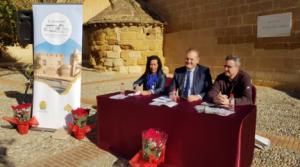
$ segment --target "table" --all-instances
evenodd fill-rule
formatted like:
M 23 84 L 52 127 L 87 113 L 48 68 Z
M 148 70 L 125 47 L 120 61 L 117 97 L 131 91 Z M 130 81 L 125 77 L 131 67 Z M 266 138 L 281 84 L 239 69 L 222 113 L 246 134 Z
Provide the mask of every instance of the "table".
M 200 166 L 209 167 L 245 167 L 250 166 L 253 158 L 255 137 L 256 113 L 256 106 L 242 106 L 236 107 L 236 113 L 226 117 L 201 113 L 197 113 L 193 107 L 201 102 L 189 103 L 182 99 L 177 106 L 170 108 L 163 106 L 150 106 L 149 104 L 155 96 L 146 96 L 148 97 L 139 96 L 129 97 L 122 100 L 115 100 L 108 98 L 117 93 L 97 96 L 97 131 L 96 144 L 101 148 L 108 151 L 117 156 L 130 159 L 141 149 L 141 132 L 146 129 L 151 128 L 158 128 L 168 134 L 166 150 L 166 158 L 165 163 L 161 166 L 196 167 Z

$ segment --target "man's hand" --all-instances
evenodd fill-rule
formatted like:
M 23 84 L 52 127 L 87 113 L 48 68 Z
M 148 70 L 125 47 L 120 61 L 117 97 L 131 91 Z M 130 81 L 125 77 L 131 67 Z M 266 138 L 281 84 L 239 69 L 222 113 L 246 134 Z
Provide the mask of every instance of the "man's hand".
M 187 98 L 188 102 L 192 102 L 196 101 L 201 100 L 201 97 L 197 95 L 190 95 L 189 97 L 188 95 L 188 100 Z
M 213 98 L 213 102 L 220 105 L 225 106 L 229 106 L 229 100 L 227 96 L 225 95 L 223 95 L 219 94 L 219 95 Z
M 176 102 L 179 98 L 178 94 L 177 96 L 176 93 L 171 92 L 170 94 L 169 92 L 169 97 L 172 101 Z
M 143 91 L 142 90 L 141 95 L 146 96 L 151 95 L 151 91 Z

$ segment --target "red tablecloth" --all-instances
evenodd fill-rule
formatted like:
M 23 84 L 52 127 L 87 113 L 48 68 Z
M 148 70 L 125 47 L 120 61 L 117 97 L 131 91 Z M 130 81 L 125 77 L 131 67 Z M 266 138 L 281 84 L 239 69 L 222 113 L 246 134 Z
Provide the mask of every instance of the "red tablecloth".
M 200 103 L 189 103 L 186 101 L 180 101 L 178 105 L 172 108 L 164 106 L 158 107 L 149 105 L 154 96 L 144 97 L 140 96 L 130 97 L 123 100 L 117 100 L 109 99 L 113 94 L 107 95 L 97 96 L 97 103 L 98 107 L 97 118 L 97 145 L 101 148 L 106 150 L 117 156 L 130 159 L 141 149 L 141 132 L 146 129 L 151 128 L 158 128 L 168 134 L 166 154 L 166 163 L 162 166 L 199 167 L 234 167 L 232 166 L 245 167 L 250 166 L 253 158 L 256 117 L 256 106 L 242 106 L 236 108 L 237 112 L 227 117 L 196 113 L 194 106 Z

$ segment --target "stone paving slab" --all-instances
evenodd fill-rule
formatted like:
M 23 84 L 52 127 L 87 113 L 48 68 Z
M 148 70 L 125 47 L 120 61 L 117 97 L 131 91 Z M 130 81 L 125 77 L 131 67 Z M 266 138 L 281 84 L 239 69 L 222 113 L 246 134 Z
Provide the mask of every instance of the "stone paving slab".
M 45 158 L 23 166 L 21 167 L 48 167 L 46 166 L 60 167 L 64 166 L 65 167 L 112 167 L 114 162 L 118 159 L 117 158 L 109 153 L 100 149 L 95 145 L 92 143 L 83 141 L 80 145 L 71 148 L 60 153 L 54 155 L 50 157 Z

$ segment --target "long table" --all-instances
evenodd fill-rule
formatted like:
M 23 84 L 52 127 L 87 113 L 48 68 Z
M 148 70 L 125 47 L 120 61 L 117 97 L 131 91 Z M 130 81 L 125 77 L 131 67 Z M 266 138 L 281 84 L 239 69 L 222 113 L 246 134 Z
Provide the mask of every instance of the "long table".
M 199 102 L 190 103 L 182 99 L 177 106 L 170 108 L 163 106 L 150 106 L 149 104 L 155 96 L 146 96 L 148 97 L 139 96 L 129 97 L 122 100 L 115 100 L 108 98 L 116 93 L 101 96 L 97 96 L 97 135 L 96 142 L 99 147 L 108 151 L 117 156 L 130 159 L 141 149 L 141 132 L 146 129 L 151 128 L 157 128 L 167 133 L 168 137 L 166 149 L 166 156 L 165 163 L 161 166 L 196 167 L 234 167 L 246 167 L 250 166 L 253 158 L 256 117 L 256 106 L 242 106 L 236 107 L 236 113 L 226 117 L 201 113 L 197 113 L 194 108 Z

